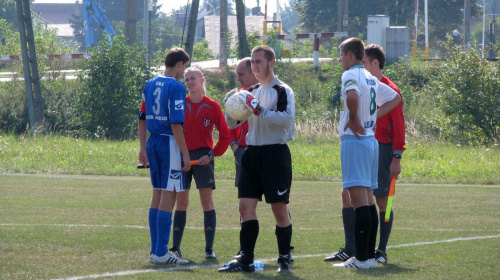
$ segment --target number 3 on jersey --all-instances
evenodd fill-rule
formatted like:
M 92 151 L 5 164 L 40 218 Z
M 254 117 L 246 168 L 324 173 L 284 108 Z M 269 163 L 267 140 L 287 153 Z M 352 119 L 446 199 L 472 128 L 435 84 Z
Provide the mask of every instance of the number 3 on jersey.
M 160 104 L 161 92 L 161 88 L 156 88 L 154 92 L 153 93 L 154 96 L 156 96 L 155 100 L 155 104 L 152 109 L 154 114 L 157 115 L 160 113 Z

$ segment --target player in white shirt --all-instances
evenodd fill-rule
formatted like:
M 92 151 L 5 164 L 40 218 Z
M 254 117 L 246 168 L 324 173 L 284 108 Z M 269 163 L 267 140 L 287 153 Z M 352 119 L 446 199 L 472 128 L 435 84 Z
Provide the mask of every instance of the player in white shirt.
M 400 103 L 401 99 L 399 95 L 389 87 L 381 83 L 365 69 L 362 62 L 365 46 L 359 38 L 350 38 L 340 44 L 340 61 L 343 67 L 339 133 L 341 140 L 341 163 L 343 182 L 343 188 L 349 190 L 352 205 L 355 209 L 355 233 L 356 253 L 354 257 L 341 264 L 334 264 L 333 267 L 352 267 L 364 269 L 378 267 L 375 258 L 375 250 L 378 222 L 378 214 L 374 205 L 373 190 L 378 187 L 378 143 L 375 138 L 373 129 L 377 118 L 387 113 Z M 374 207 L 375 211 L 370 210 Z

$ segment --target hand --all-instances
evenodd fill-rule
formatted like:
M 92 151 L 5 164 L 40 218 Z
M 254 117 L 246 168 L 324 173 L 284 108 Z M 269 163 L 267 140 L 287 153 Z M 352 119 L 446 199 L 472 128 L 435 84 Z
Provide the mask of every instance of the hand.
M 237 92 L 239 91 L 237 90 L 239 89 L 235 88 L 233 89 L 227 93 L 223 101 L 224 107 L 226 103 L 228 99 L 228 98 Z
M 253 114 L 257 115 L 257 116 L 261 114 L 262 108 L 259 103 L 257 99 L 250 93 L 249 92 L 247 93 L 242 93 L 240 94 L 240 98 L 244 101 L 247 107 L 253 111 Z
M 149 164 L 147 155 L 146 151 L 141 149 L 139 152 L 138 159 L 140 164 L 144 166 L 148 166 Z
M 209 155 L 205 155 L 201 157 L 198 160 L 198 166 L 203 166 L 208 165 L 211 161 L 211 159 Z
M 365 130 L 361 125 L 360 121 L 358 119 L 354 120 L 349 119 L 345 127 L 344 126 L 344 131 L 345 131 L 349 128 L 350 128 L 354 135 L 359 139 L 362 137 L 359 135 L 365 135 Z
M 183 154 L 183 160 L 184 166 L 181 167 L 181 170 L 184 172 L 188 172 L 191 168 L 191 162 L 190 158 L 188 154 L 186 155 Z

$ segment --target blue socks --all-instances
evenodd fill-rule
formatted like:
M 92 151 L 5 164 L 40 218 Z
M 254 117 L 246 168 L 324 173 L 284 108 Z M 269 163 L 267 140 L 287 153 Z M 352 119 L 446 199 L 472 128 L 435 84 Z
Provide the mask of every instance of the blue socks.
M 166 254 L 168 250 L 167 246 L 169 241 L 170 234 L 172 221 L 172 213 L 163 211 L 158 209 L 156 226 L 157 230 L 157 238 L 156 245 L 154 253 L 158 256 L 162 256 Z
M 149 226 L 151 241 L 151 249 L 150 253 L 154 253 L 155 251 L 157 239 L 157 226 L 156 228 L 157 221 L 157 217 L 158 209 L 152 208 L 150 208 L 149 211 L 149 219 L 148 217 L 149 222 Z

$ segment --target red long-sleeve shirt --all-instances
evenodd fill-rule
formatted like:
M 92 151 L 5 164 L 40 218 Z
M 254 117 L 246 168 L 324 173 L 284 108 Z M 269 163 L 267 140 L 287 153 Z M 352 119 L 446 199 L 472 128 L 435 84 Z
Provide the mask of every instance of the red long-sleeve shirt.
M 399 151 L 403 152 L 406 148 L 405 147 L 405 123 L 403 113 L 403 102 L 400 102 L 395 108 L 385 115 L 378 119 L 376 123 L 376 127 L 375 136 L 378 142 L 386 144 L 393 143 L 393 151 Z M 401 93 L 397 85 L 385 76 L 380 80 L 380 81 L 390 87 L 398 93 L 402 99 Z
M 209 148 L 213 150 L 215 156 L 220 156 L 224 154 L 230 142 L 229 133 L 229 129 L 227 125 L 222 111 L 218 103 L 212 99 L 206 96 L 205 95 L 200 103 L 193 103 L 190 98 L 190 96 L 186 97 L 185 120 L 184 127 L 186 143 L 188 150 L 195 150 L 201 148 Z M 219 132 L 219 138 L 217 144 L 213 147 L 213 137 L 212 135 L 214 124 Z
M 245 120 L 245 122 L 239 126 L 233 129 L 230 129 L 230 142 L 232 145 L 234 141 L 239 146 L 247 147 L 246 138 L 246 136 L 248 132 L 248 121 Z

